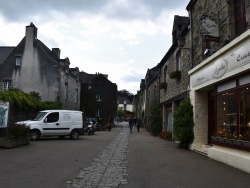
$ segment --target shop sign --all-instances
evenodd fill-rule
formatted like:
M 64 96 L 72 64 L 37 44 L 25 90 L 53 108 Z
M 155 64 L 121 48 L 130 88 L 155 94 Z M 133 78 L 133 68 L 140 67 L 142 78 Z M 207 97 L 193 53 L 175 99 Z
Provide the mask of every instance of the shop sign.
M 7 102 L 0 102 L 0 128 L 6 128 L 8 123 L 8 119 L 9 103 Z
M 228 65 L 227 67 L 227 61 L 225 59 L 221 59 L 217 61 L 216 61 L 213 66 L 212 77 L 217 79 L 220 78 L 226 73 Z
M 219 42 L 219 28 L 216 19 L 211 16 L 206 15 L 202 15 L 200 19 L 200 30 L 203 35 L 204 35 L 204 40 L 207 41 Z
M 239 73 L 243 70 L 239 68 L 247 64 L 250 64 L 250 44 L 248 44 L 229 55 L 223 58 L 219 59 L 212 64 L 205 67 L 201 70 L 198 72 L 191 75 L 191 87 L 194 88 L 202 85 L 211 81 L 211 84 L 216 82 L 219 79 L 223 78 L 228 73 L 232 71 L 236 71 L 236 73 Z

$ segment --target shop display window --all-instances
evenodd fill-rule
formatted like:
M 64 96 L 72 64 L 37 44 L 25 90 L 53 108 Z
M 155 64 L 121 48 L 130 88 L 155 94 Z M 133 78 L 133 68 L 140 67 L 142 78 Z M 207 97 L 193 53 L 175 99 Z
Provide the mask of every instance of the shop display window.
M 243 140 L 245 140 L 250 141 L 250 86 L 246 87 L 245 87 L 239 90 L 239 126 L 239 134 L 238 136 Z
M 225 137 L 236 137 L 237 135 L 237 105 L 236 101 L 237 97 L 236 95 L 236 91 L 230 91 L 217 95 L 217 131 L 220 136 Z

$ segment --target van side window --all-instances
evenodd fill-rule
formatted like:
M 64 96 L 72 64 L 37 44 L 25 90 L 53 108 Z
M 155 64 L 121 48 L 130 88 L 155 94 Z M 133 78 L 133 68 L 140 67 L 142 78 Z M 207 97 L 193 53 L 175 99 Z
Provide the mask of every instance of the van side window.
M 47 118 L 47 123 L 51 123 L 56 122 L 59 120 L 59 112 L 53 112 L 55 113 L 51 113 L 47 116 L 46 120 Z

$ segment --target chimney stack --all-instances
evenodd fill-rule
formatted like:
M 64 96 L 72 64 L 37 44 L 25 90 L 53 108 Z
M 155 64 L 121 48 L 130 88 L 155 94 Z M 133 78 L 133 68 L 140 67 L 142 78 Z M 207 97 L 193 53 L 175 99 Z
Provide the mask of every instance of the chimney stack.
M 52 52 L 60 59 L 60 49 L 58 48 L 52 48 Z

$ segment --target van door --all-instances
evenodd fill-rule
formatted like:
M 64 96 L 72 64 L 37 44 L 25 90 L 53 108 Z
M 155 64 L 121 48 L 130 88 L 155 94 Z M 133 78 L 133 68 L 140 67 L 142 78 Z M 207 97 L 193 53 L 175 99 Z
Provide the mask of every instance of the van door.
M 73 125 L 73 121 L 72 112 L 68 111 L 63 111 L 65 112 L 60 112 L 60 127 L 62 132 L 69 134 L 71 130 L 70 130 Z
M 59 112 L 51 112 L 53 113 L 49 113 L 44 119 L 42 124 L 43 134 L 49 135 L 52 134 L 58 134 L 58 133 L 60 134 L 61 132 L 59 118 Z

